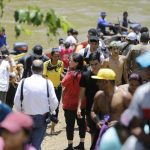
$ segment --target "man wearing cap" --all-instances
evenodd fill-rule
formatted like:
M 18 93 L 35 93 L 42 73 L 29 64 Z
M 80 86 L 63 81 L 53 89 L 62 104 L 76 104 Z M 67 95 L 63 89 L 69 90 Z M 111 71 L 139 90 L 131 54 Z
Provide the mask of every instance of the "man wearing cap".
M 31 135 L 31 144 L 38 150 L 40 150 L 41 144 L 44 138 L 47 126 L 46 118 L 49 111 L 54 112 L 58 105 L 58 102 L 54 89 L 52 82 L 49 80 L 47 80 L 42 77 L 43 71 L 43 62 L 40 60 L 34 60 L 32 64 L 32 68 L 33 74 L 32 76 L 20 81 L 19 85 L 18 86 L 14 100 L 14 104 L 17 111 L 22 111 L 26 114 L 30 115 L 33 118 L 34 122 L 34 126 Z
M 120 116 L 125 109 L 124 106 L 124 102 L 128 100 L 128 95 L 122 90 L 116 87 L 115 84 L 116 75 L 114 71 L 110 69 L 104 68 L 101 68 L 96 76 L 92 76 L 93 79 L 97 79 L 97 84 L 102 88 L 96 94 L 94 98 L 94 102 L 91 111 L 91 116 L 93 120 L 96 124 L 98 128 L 96 130 L 101 129 L 101 122 L 103 119 L 105 115 L 109 115 L 110 117 L 108 124 L 109 127 L 114 125 L 120 118 Z M 96 135 L 100 132 L 96 132 L 95 135 L 95 142 L 96 140 L 98 135 Z
M 7 49 L 5 49 L 5 53 L 6 51 L 8 52 L 6 56 L 6 52 L 5 54 L 3 50 L 0 53 L 0 99 L 2 102 L 6 102 L 6 98 L 9 86 L 9 80 L 10 76 L 15 76 L 14 68 L 15 64 L 12 60 L 9 55 L 9 53 Z
M 126 57 L 121 55 L 119 55 L 119 50 L 120 42 L 112 41 L 114 42 L 111 42 L 109 46 L 110 52 L 110 57 L 106 59 L 105 59 L 102 67 L 105 68 L 109 68 L 113 70 L 114 70 L 114 71 L 116 74 L 116 85 L 118 86 L 122 84 L 122 78 L 124 79 L 125 83 L 128 83 L 128 75 L 126 61 Z
M 135 72 L 141 74 L 142 78 L 145 80 L 146 80 L 144 76 L 146 75 L 144 75 L 145 73 L 145 71 L 143 72 L 139 65 L 137 64 L 136 59 L 138 56 L 148 51 L 150 51 L 150 44 L 148 43 L 149 39 L 150 39 L 149 34 L 148 32 L 143 32 L 142 34 L 141 32 L 140 43 L 134 46 L 131 50 L 127 56 L 127 64 L 129 72 Z
M 106 12 L 101 12 L 100 15 L 101 16 L 98 20 L 97 29 L 101 31 L 104 35 L 109 35 L 109 33 L 110 32 L 106 31 L 106 27 L 110 27 L 110 29 L 112 29 L 115 34 L 117 33 L 114 25 L 110 23 L 107 22 L 105 18 L 106 16 Z
M 22 78 L 26 78 L 32 75 L 31 67 L 32 63 L 35 59 L 39 59 L 43 61 L 44 62 L 48 60 L 49 58 L 45 55 L 43 53 L 43 47 L 40 45 L 35 45 L 32 50 L 33 51 L 31 55 L 23 57 L 22 59 L 21 57 L 22 61 L 20 61 L 24 66 L 24 70 Z
M 132 50 L 135 45 L 138 44 L 137 36 L 135 32 L 131 32 L 127 35 L 126 40 L 127 41 L 122 43 L 121 54 L 125 56 L 127 56 L 129 54 L 130 50 Z

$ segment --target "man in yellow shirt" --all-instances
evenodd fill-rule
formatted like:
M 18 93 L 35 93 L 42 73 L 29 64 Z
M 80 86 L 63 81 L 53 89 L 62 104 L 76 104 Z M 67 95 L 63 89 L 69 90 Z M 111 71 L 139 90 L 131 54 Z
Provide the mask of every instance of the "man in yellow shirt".
M 62 89 L 61 86 L 60 81 L 61 83 L 62 74 L 64 67 L 64 65 L 62 61 L 58 59 L 60 59 L 60 53 L 58 48 L 53 48 L 51 54 L 51 59 L 50 59 L 44 63 L 44 65 L 43 76 L 48 79 L 51 80 L 54 86 L 56 95 L 59 102 L 60 102 Z M 59 105 L 58 108 L 56 110 L 56 114 L 53 116 L 56 117 L 58 120 Z M 55 132 L 54 131 L 54 124 L 52 124 L 51 133 Z

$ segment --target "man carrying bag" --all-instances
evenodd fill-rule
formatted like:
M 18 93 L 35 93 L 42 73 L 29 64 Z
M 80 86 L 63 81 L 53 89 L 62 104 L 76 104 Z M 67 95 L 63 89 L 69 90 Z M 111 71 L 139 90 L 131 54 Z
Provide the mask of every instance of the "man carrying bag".
M 52 112 L 56 109 L 58 105 L 58 101 L 56 96 L 55 93 L 53 85 L 51 81 L 47 81 L 42 77 L 43 67 L 43 62 L 40 60 L 34 60 L 32 66 L 33 75 L 32 76 L 22 80 L 19 84 L 18 86 L 14 100 L 15 108 L 16 106 L 17 111 L 23 111 L 24 113 L 29 115 L 32 116 L 32 117 L 34 121 L 34 125 L 33 130 L 31 134 L 31 144 L 38 150 L 40 150 L 41 145 L 42 141 L 43 141 L 47 126 L 47 118 L 49 117 L 49 113 L 50 111 Z

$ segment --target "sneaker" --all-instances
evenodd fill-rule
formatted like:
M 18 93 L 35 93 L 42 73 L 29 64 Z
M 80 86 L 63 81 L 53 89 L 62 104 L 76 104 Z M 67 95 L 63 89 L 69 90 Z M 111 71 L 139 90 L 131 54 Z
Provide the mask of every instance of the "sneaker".
M 74 147 L 74 150 L 85 150 L 84 146 L 85 145 L 80 143 L 78 146 Z

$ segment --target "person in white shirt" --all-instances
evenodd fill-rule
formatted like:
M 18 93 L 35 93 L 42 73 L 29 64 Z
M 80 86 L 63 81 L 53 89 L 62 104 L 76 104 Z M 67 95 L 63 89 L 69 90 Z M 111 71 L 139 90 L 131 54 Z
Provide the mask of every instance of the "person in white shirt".
M 70 28 L 67 32 L 68 35 L 65 42 L 71 43 L 70 44 L 72 49 L 75 50 L 77 45 L 77 39 L 78 31 L 74 30 L 75 29 Z
M 40 148 L 42 141 L 43 141 L 47 126 L 46 119 L 49 111 L 54 112 L 58 105 L 58 101 L 56 96 L 55 94 L 54 87 L 51 81 L 49 80 L 47 80 L 42 77 L 43 67 L 43 62 L 40 60 L 34 60 L 32 66 L 32 70 L 33 74 L 32 76 L 25 79 L 26 80 L 21 80 L 18 86 L 14 100 L 14 104 L 17 111 L 22 111 L 26 114 L 30 115 L 33 119 L 35 124 L 31 135 L 31 144 L 38 150 L 42 149 Z M 21 102 L 21 94 L 23 99 Z M 23 88 L 21 88 L 22 86 L 23 84 Z M 49 96 L 48 98 L 48 94 L 49 92 Z M 22 92 L 23 94 L 20 93 Z
M 6 97 L 9 85 L 9 77 L 10 75 L 15 76 L 15 72 L 13 72 L 13 67 L 14 67 L 12 59 L 9 57 L 11 56 L 0 54 L 0 99 L 2 102 L 6 102 Z

